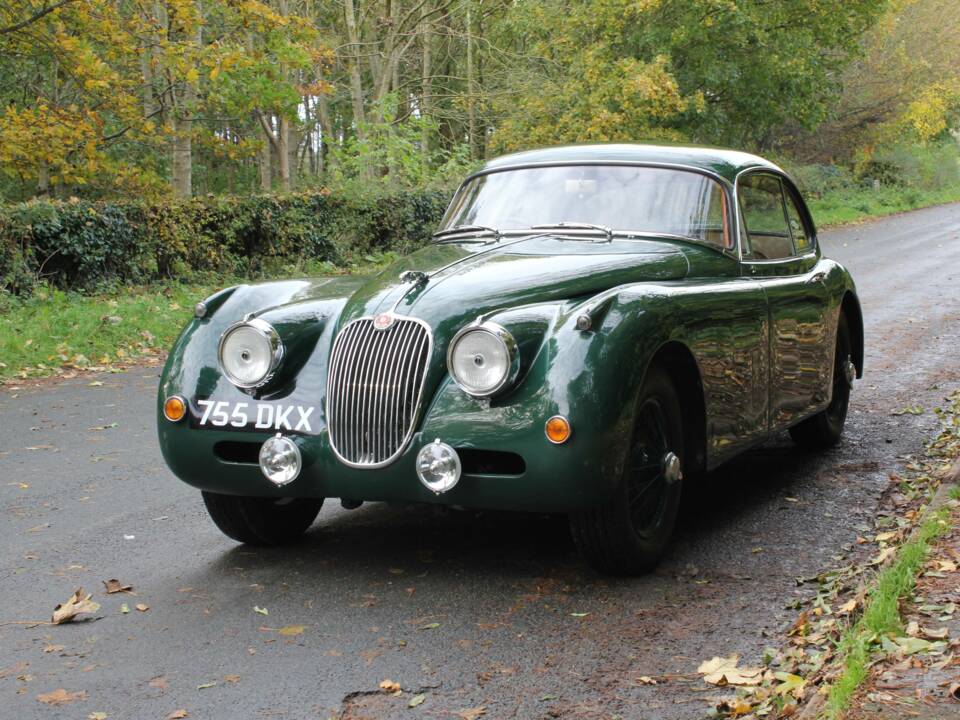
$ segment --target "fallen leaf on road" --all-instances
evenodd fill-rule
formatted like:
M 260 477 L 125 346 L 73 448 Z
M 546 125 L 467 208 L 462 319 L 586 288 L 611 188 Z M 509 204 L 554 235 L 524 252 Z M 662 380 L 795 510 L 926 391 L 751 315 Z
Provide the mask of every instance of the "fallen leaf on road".
M 20 661 L 15 664 L 2 669 L 0 669 L 0 679 L 21 674 L 25 670 L 29 667 L 29 663 L 25 661 Z
M 224 676 L 224 680 L 229 683 L 238 683 L 242 677 L 240 675 L 232 674 Z
M 478 706 L 478 707 L 459 710 L 454 712 L 455 715 L 461 718 L 461 720 L 476 720 L 486 714 L 486 710 L 485 706 Z
M 806 686 L 806 680 L 798 675 L 784 672 L 777 672 L 774 677 L 781 682 L 776 686 L 775 691 L 778 695 L 785 695 L 790 694 L 798 700 L 802 699 L 805 686 Z
M 258 606 L 254 606 L 253 611 L 256 613 L 266 616 L 270 615 L 269 614 L 268 610 L 266 608 L 262 608 Z
M 419 694 L 412 697 L 407 707 L 414 708 L 420 705 L 424 702 L 426 698 L 426 694 Z
M 217 681 L 213 681 L 207 683 L 201 684 L 197 686 L 197 690 L 209 689 L 217 685 Z
M 173 711 L 166 716 L 166 720 L 182 720 L 188 717 L 188 712 L 184 709 L 179 709 Z
M 750 702 L 744 698 L 727 698 L 719 701 L 716 706 L 716 711 L 724 717 L 737 717 L 749 714 L 753 708 Z
M 169 682 L 165 676 L 159 676 L 150 680 L 148 684 L 150 687 L 163 690 L 167 689 L 169 686 Z
M 37 701 L 47 705 L 56 706 L 64 705 L 75 701 L 85 699 L 87 695 L 86 691 L 67 692 L 63 687 L 48 693 L 41 694 L 36 697 Z
M 588 612 L 573 612 L 569 614 L 573 617 L 581 618 L 590 615 L 590 613 Z
M 48 644 L 44 646 L 43 651 L 45 653 L 49 653 L 58 652 L 64 650 L 65 646 L 59 645 Z
M 838 608 L 837 614 L 841 615 L 848 614 L 852 612 L 856 609 L 858 603 L 856 599 L 854 598 L 845 603 Z
M 879 565 L 886 561 L 895 551 L 897 549 L 893 547 L 888 547 L 881 550 L 880 553 L 869 561 L 869 565 Z
M 105 712 L 92 712 L 87 716 L 87 720 L 107 720 L 108 716 Z
M 113 423 L 105 424 L 106 425 L 88 427 L 88 430 L 93 431 L 101 431 L 118 427 L 118 423 L 114 422 Z
M 141 603 L 139 603 L 135 605 L 136 609 L 141 612 L 146 612 L 150 609 L 148 605 Z
M 291 625 L 280 628 L 278 632 L 280 635 L 289 637 L 302 635 L 306 629 L 306 626 L 300 625 Z
M 640 685 L 657 685 L 658 681 L 651 677 L 647 676 L 641 676 L 636 679 L 636 683 Z
M 945 640 L 948 636 L 948 628 L 946 627 L 935 629 L 928 628 L 921 626 L 919 629 L 919 636 L 929 640 Z
M 78 588 L 70 598 L 65 603 L 59 604 L 55 607 L 52 617 L 53 624 L 57 625 L 73 621 L 79 614 L 92 614 L 97 612 L 100 608 L 99 604 L 90 600 L 91 594 L 84 594 L 83 588 Z
M 802 611 L 788 633 L 788 636 L 794 636 L 803 635 L 806 631 L 809 624 L 809 619 L 806 611 Z
M 117 579 L 110 579 L 106 581 L 102 581 L 105 588 L 105 592 L 108 594 L 121 593 L 119 592 L 130 593 L 134 590 L 132 586 L 123 583 Z
M 919 415 L 924 413 L 922 406 L 917 405 L 913 405 L 901 409 L 901 410 L 890 413 L 895 416 L 899 416 L 907 414 L 915 415 Z
M 703 680 L 709 684 L 720 686 L 733 685 L 760 685 L 762 678 L 763 668 L 737 668 L 739 657 L 736 653 L 726 658 L 716 657 L 702 663 L 696 671 L 704 676 Z
M 435 622 L 434 623 L 430 623 L 423 625 L 418 628 L 420 630 L 426 630 L 439 628 L 442 624 Z
M 401 686 L 399 683 L 389 679 L 385 679 L 379 683 L 379 688 L 385 692 L 392 693 L 401 691 Z
M 130 611 L 129 606 L 125 603 L 123 603 L 120 608 L 120 612 L 124 614 L 128 614 Z
M 101 381 L 93 381 L 89 383 L 88 384 L 89 387 L 98 387 L 103 386 L 104 383 Z

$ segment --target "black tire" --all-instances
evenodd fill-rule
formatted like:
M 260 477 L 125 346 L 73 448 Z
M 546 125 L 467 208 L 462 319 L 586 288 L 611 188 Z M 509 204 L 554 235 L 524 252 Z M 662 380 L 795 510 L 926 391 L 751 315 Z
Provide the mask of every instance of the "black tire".
M 312 525 L 322 506 L 324 499 L 300 498 L 267 498 L 235 496 L 203 491 L 202 496 L 209 515 L 220 530 L 229 537 L 241 543 L 264 546 L 285 544 L 297 540 Z
M 683 468 L 684 442 L 681 409 L 677 394 L 667 374 L 659 367 L 651 367 L 640 392 L 628 456 L 624 464 L 623 477 L 613 495 L 603 505 L 570 515 L 570 526 L 574 542 L 587 562 L 600 572 L 615 575 L 638 575 L 653 569 L 664 554 L 675 525 L 682 490 L 682 472 L 675 472 L 673 480 L 665 470 L 667 454 L 674 453 Z
M 825 449 L 836 445 L 842 435 L 848 410 L 851 389 L 847 374 L 848 363 L 850 363 L 852 350 L 848 325 L 845 317 L 842 313 L 838 323 L 835 352 L 831 400 L 827 408 L 789 429 L 791 437 L 801 447 L 813 450 Z

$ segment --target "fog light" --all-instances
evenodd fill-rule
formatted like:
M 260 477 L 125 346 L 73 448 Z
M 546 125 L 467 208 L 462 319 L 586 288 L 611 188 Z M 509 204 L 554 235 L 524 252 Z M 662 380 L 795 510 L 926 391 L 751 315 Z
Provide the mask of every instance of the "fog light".
M 186 402 L 182 397 L 175 395 L 166 399 L 163 406 L 163 412 L 166 419 L 171 422 L 178 422 L 186 415 Z
M 423 485 L 438 495 L 448 491 L 455 487 L 461 477 L 461 465 L 459 457 L 454 449 L 437 438 L 433 443 L 423 447 L 418 454 L 416 464 L 417 474 Z
M 278 433 L 275 437 L 268 439 L 261 448 L 259 455 L 259 462 L 261 470 L 265 477 L 279 487 L 292 482 L 300 473 L 302 462 L 300 450 L 294 442 Z
M 572 429 L 568 419 L 560 415 L 556 415 L 548 419 L 545 425 L 545 433 L 549 441 L 554 444 L 561 444 L 567 441 L 571 435 Z

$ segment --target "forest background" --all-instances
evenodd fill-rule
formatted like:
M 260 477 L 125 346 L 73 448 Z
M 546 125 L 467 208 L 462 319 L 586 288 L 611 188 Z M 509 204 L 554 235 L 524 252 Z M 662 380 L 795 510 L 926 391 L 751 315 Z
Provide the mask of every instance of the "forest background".
M 953 0 L 160 0 L 9 0 L 0 6 L 0 367 L 0 375 L 74 360 L 78 343 L 94 354 L 167 342 L 183 318 L 174 311 L 159 325 L 155 293 L 192 295 L 231 281 L 302 273 L 365 272 L 426 241 L 458 180 L 489 156 L 558 143 L 665 141 L 723 146 L 758 152 L 781 164 L 799 181 L 821 226 L 960 198 L 960 28 Z M 141 303 L 115 337 L 100 324 L 85 329 L 105 337 L 89 346 L 51 328 L 87 302 L 91 318 L 105 303 Z M 26 323 L 47 328 L 42 352 L 24 349 Z

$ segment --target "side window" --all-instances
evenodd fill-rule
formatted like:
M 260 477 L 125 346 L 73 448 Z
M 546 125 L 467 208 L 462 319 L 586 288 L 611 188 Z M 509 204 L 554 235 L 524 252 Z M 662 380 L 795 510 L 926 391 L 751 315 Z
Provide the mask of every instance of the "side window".
M 792 193 L 786 191 L 785 195 L 787 214 L 789 224 L 797 254 L 802 255 L 810 252 L 813 248 L 813 242 L 802 221 L 800 212 Z
M 756 259 L 773 259 L 788 258 L 795 254 L 790 230 L 785 212 L 781 182 L 776 176 L 759 173 L 746 175 L 739 184 L 739 199 L 743 213 L 750 245 L 752 257 Z

